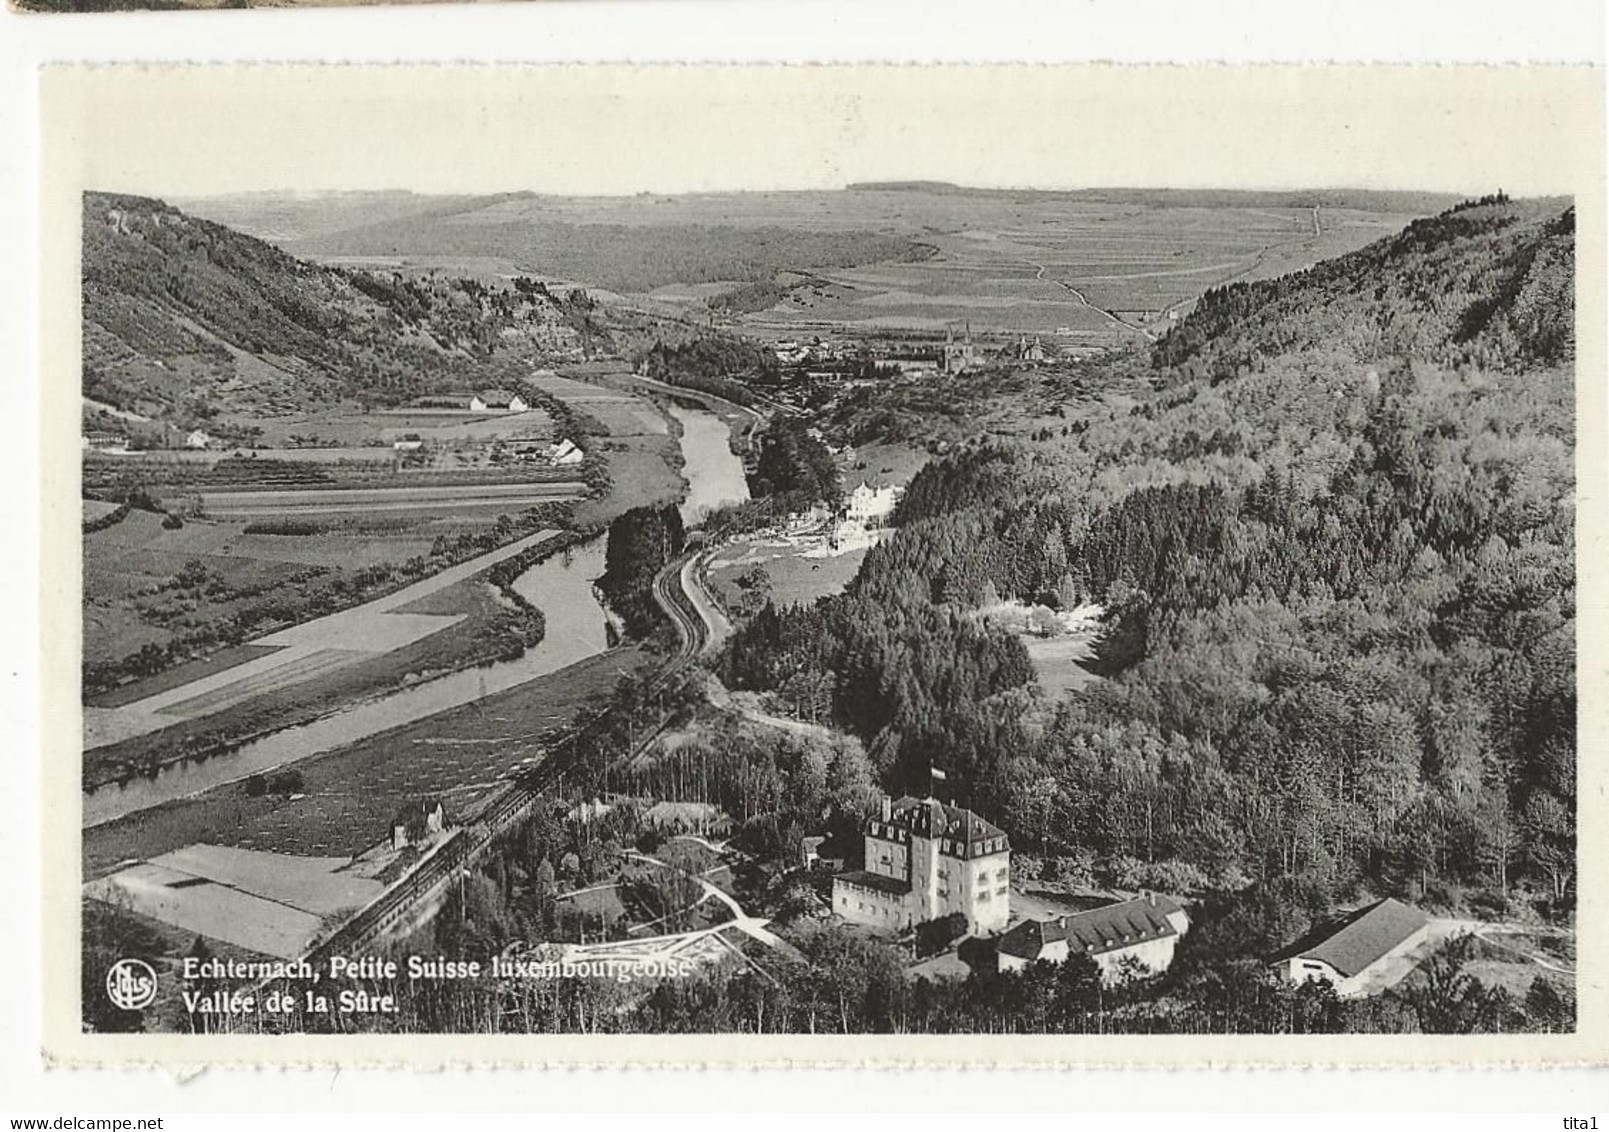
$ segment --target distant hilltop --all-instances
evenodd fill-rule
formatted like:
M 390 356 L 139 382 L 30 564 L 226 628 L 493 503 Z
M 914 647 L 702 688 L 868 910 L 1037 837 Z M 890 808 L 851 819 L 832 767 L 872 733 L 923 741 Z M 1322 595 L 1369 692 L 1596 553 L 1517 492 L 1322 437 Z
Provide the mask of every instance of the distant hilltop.
M 1020 187 L 971 187 L 943 181 L 905 180 L 858 182 L 847 184 L 844 191 L 924 193 L 938 195 L 1017 197 L 1057 197 L 1084 201 L 1166 207 L 1345 208 L 1429 216 L 1445 210 L 1471 194 L 1404 190 L 1382 190 L 1349 188 L 1255 189 L 1104 187 L 1068 189 Z
M 968 188 L 953 183 L 940 181 L 912 180 L 908 181 L 880 181 L 851 183 L 845 186 L 846 191 L 919 191 L 939 193 L 984 193 L 998 190 Z

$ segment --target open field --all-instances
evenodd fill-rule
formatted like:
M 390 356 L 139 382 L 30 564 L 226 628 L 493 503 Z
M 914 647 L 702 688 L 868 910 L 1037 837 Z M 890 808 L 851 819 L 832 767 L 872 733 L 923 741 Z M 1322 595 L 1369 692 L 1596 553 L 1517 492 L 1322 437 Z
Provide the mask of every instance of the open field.
M 755 539 L 737 539 L 725 546 L 711 559 L 708 575 L 710 586 L 727 609 L 741 608 L 746 596 L 735 580 L 755 567 L 763 568 L 770 582 L 769 595 L 779 608 L 797 604 L 810 604 L 819 598 L 841 593 L 858 571 L 866 553 L 864 548 L 829 557 L 804 557 L 799 546 L 775 540 Z
M 201 492 L 202 506 L 207 514 L 221 518 L 255 518 L 269 516 L 394 512 L 437 514 L 447 509 L 497 507 L 520 509 L 537 503 L 578 499 L 585 493 L 585 485 L 576 480 L 549 483 L 450 485 L 364 489 L 333 489 Z
M 639 671 L 654 660 L 640 647 L 620 647 L 541 678 L 297 763 L 303 782 L 300 797 L 248 794 L 243 782 L 231 782 L 192 796 L 84 830 L 85 876 L 98 877 L 128 859 L 148 859 L 198 842 L 277 852 L 347 857 L 361 852 L 388 835 L 390 819 L 402 803 L 423 795 L 443 795 L 450 821 L 512 771 L 542 757 L 539 741 L 550 729 L 559 728 L 583 705 L 604 703 L 620 676 Z
M 1080 662 L 1094 659 L 1094 643 L 1091 639 L 1069 636 L 1049 638 L 1027 637 L 1023 641 L 1039 683 L 1049 697 L 1058 700 L 1069 692 L 1099 681 L 1099 677 L 1084 667 Z
M 347 857 L 303 857 L 257 852 L 208 844 L 195 844 L 147 860 L 85 885 L 85 894 L 170 925 L 258 953 L 286 959 L 298 958 L 318 933 L 326 917 L 351 913 L 378 896 L 384 883 L 352 872 Z
M 357 413 L 302 414 L 253 420 L 264 430 L 263 446 L 289 449 L 292 436 L 315 437 L 322 443 L 332 443 L 349 447 L 370 444 L 388 445 L 410 433 L 432 442 L 549 437 L 552 420 L 540 407 L 521 413 L 473 413 L 466 411 L 402 409 Z
M 926 237 L 938 254 L 920 262 L 878 264 L 802 275 L 776 307 L 743 317 L 746 326 L 796 333 L 815 328 L 944 330 L 969 324 L 979 332 L 1044 335 L 1065 345 L 1138 338 L 1167 328 L 1170 313 L 1181 317 L 1201 291 L 1237 280 L 1280 274 L 1355 248 L 1399 227 L 1408 217 L 1322 209 L 1315 223 L 1313 209 L 1167 208 L 1141 210 L 1082 206 L 1017 210 L 999 217 L 1000 226 L 970 227 Z
M 598 421 L 607 429 L 610 436 L 667 435 L 668 426 L 662 414 L 641 397 L 612 388 L 580 381 L 550 373 L 545 373 L 529 378 L 531 385 L 561 400 L 576 410 Z
M 432 615 L 403 612 L 404 608 L 489 569 L 493 565 L 556 536 L 559 532 L 545 529 L 366 603 L 271 634 L 250 642 L 257 648 L 273 650 L 138 700 L 107 708 L 85 708 L 85 749 L 112 744 L 186 720 L 195 719 L 310 680 L 339 668 L 400 649 L 461 621 L 462 615 Z
M 610 486 L 601 496 L 582 499 L 574 504 L 574 522 L 581 528 L 601 526 L 633 507 L 675 504 L 683 497 L 687 487 L 679 472 L 683 461 L 676 438 L 666 435 L 614 438 L 595 444 L 605 463 Z
M 261 631 L 266 632 L 296 616 L 297 608 L 306 605 L 310 617 L 340 602 L 331 588 L 362 572 L 397 569 L 416 559 L 430 560 L 442 539 L 449 546 L 463 536 L 482 537 L 501 516 L 521 509 L 517 502 L 506 500 L 439 511 L 337 512 L 296 517 L 293 526 L 276 527 L 263 520 L 189 518 L 181 528 L 169 529 L 160 515 L 136 510 L 116 525 L 83 536 L 83 632 L 86 657 L 109 661 L 128 656 L 147 644 L 165 645 L 197 630 L 243 616 L 258 622 L 261 611 L 271 613 Z M 215 642 L 191 653 L 210 651 Z

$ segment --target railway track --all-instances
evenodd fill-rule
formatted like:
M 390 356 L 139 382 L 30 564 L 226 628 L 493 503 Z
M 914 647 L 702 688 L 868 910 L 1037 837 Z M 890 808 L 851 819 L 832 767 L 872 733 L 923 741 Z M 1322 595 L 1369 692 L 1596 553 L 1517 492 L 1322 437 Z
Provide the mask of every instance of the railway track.
M 425 860 L 307 953 L 305 958 L 317 968 L 336 955 L 352 953 L 422 919 L 432 903 L 442 897 L 448 887 L 502 836 L 525 818 L 542 795 L 572 766 L 576 741 L 584 731 L 573 735 L 539 766 L 507 784 L 462 826 L 449 835 Z M 684 576 L 702 550 L 689 550 L 676 557 L 656 575 L 652 587 L 653 596 L 677 629 L 678 649 L 648 684 L 650 692 L 658 692 L 698 660 L 708 646 L 711 632 L 685 588 Z M 666 721 L 662 722 L 620 758 L 629 760 L 656 738 Z

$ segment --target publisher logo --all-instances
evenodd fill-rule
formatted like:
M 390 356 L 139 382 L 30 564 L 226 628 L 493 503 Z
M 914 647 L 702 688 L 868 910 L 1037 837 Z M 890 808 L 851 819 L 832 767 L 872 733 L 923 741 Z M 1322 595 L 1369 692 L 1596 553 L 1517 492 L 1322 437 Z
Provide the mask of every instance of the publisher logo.
M 111 965 L 106 977 L 106 989 L 109 998 L 114 1005 L 124 1010 L 140 1010 L 153 1003 L 157 993 L 157 977 L 153 967 L 141 960 L 124 958 Z

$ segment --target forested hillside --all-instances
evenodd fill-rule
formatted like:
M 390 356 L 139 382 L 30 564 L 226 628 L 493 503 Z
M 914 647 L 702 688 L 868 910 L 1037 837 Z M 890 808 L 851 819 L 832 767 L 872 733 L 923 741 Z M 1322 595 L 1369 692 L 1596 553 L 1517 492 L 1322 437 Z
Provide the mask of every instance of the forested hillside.
M 83 262 L 84 394 L 118 409 L 181 425 L 199 424 L 221 414 L 290 412 L 339 401 L 391 402 L 496 375 L 498 363 L 574 343 L 585 312 L 541 289 L 494 288 L 469 280 L 326 269 L 297 259 L 272 246 L 146 198 L 92 193 L 84 195 Z
M 1396 894 L 1442 907 L 1509 906 L 1516 898 L 1561 915 L 1573 905 L 1575 781 L 1575 607 L 1573 480 L 1573 213 L 1565 203 L 1511 202 L 1500 196 L 1459 206 L 1356 253 L 1289 277 L 1214 291 L 1154 352 L 1155 393 L 1096 415 L 1085 430 L 1049 440 L 977 446 L 925 469 L 898 510 L 899 535 L 870 552 L 848 592 L 807 609 L 769 610 L 740 630 L 722 662 L 733 687 L 775 690 L 802 712 L 832 716 L 864 737 L 891 784 L 925 789 L 928 761 L 947 768 L 953 793 L 1003 824 L 1021 853 L 1066 876 L 1193 891 L 1279 892 L 1247 953 L 1297 929 L 1304 914 L 1363 893 Z M 971 612 L 1000 596 L 1065 607 L 1093 599 L 1108 609 L 1100 682 L 1056 704 L 1039 692 L 1022 642 Z

